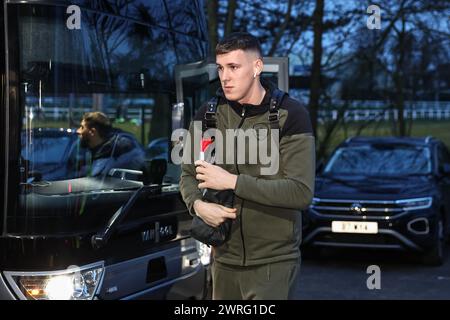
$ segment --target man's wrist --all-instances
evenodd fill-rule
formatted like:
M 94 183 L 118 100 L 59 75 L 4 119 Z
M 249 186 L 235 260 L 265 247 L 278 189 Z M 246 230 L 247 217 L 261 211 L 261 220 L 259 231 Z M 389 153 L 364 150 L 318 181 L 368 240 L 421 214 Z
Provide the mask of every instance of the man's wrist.
M 236 188 L 237 181 L 238 179 L 238 175 L 232 174 L 230 174 L 229 184 L 227 189 L 235 190 Z
M 199 204 L 203 201 L 200 199 L 198 199 L 194 201 L 193 206 L 194 211 L 197 216 L 197 211 Z

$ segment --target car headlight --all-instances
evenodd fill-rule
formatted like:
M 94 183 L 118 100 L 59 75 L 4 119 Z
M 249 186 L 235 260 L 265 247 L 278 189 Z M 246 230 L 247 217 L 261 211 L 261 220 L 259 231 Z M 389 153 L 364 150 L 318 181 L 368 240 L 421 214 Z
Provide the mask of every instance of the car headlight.
M 211 248 L 207 245 L 199 241 L 196 241 L 197 245 L 197 251 L 198 251 L 201 263 L 205 266 L 210 264 L 211 258 Z
M 93 298 L 102 279 L 104 268 L 103 262 L 97 263 L 81 267 L 70 267 L 66 270 L 46 272 L 16 272 L 4 271 L 5 277 L 19 298 L 31 300 L 89 300 Z
M 424 197 L 422 198 L 407 199 L 399 200 L 395 201 L 395 203 L 403 208 L 403 210 L 407 211 L 414 210 L 425 209 L 431 207 L 432 203 L 432 197 Z

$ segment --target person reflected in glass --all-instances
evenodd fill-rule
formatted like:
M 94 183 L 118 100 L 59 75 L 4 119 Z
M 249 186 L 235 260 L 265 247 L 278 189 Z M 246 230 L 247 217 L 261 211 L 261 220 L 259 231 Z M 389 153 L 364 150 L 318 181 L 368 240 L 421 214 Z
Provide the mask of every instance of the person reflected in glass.
M 77 131 L 80 141 L 80 146 L 89 149 L 92 155 L 92 164 L 89 175 L 92 176 L 105 175 L 109 173 L 112 168 L 117 168 L 137 170 L 142 170 L 145 164 L 144 157 L 144 151 L 132 134 L 123 131 L 113 127 L 107 115 L 101 112 L 89 112 L 84 114 L 80 126 Z

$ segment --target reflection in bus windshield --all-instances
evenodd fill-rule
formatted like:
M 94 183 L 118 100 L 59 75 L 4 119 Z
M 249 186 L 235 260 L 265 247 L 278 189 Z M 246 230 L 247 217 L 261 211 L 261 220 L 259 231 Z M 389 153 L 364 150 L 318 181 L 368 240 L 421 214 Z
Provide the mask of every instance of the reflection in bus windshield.
M 87 176 L 107 175 L 113 168 L 129 169 L 143 172 L 145 164 L 144 151 L 142 147 L 132 134 L 113 127 L 106 115 L 100 112 L 91 112 L 85 114 L 78 130 L 68 129 L 41 128 L 22 132 L 22 160 L 28 162 L 28 168 L 35 173 L 39 173 L 40 179 L 49 181 L 69 179 Z M 30 137 L 34 138 L 30 142 Z
M 20 78 L 22 93 L 22 121 L 21 156 L 29 175 L 48 181 L 65 180 L 89 176 L 106 176 L 114 169 L 143 171 L 144 162 L 156 158 L 167 159 L 167 138 L 170 134 L 171 104 L 174 98 L 173 69 L 175 65 L 202 59 L 205 53 L 204 42 L 197 38 L 186 36 L 186 32 L 169 34 L 166 28 L 140 25 L 119 17 L 86 10 L 81 13 L 81 30 L 71 30 L 66 27 L 66 14 L 64 7 L 31 4 L 18 7 L 19 16 Z M 108 123 L 106 130 L 102 130 L 101 121 L 88 128 L 83 118 L 85 114 L 101 114 Z M 170 181 L 177 183 L 178 178 L 174 174 Z M 177 47 L 173 47 L 171 39 L 176 39 Z M 197 24 L 184 23 L 186 28 Z M 186 9 L 191 8 L 192 4 L 185 4 Z
M 139 170 L 144 170 L 144 152 L 142 148 L 132 135 L 116 129 L 113 129 L 110 121 L 104 113 L 98 112 L 91 112 L 85 114 L 77 131 L 80 139 L 81 146 L 89 149 L 92 154 L 92 166 L 90 169 L 90 175 L 95 176 L 108 173 L 113 168 L 121 168 Z

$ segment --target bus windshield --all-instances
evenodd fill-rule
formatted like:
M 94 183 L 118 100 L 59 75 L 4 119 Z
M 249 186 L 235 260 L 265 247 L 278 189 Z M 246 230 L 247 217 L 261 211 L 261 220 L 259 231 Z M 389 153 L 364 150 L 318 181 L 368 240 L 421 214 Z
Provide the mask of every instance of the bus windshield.
M 97 1 L 80 1 L 80 12 L 67 13 L 68 5 L 12 4 L 8 8 L 13 14 L 10 22 L 18 32 L 8 37 L 17 37 L 20 92 L 20 162 L 19 210 L 8 215 L 8 233 L 42 234 L 90 231 L 102 226 L 129 197 L 130 191 L 142 186 L 142 173 L 154 157 L 168 159 L 172 104 L 176 101 L 175 91 L 174 68 L 177 64 L 199 61 L 205 58 L 204 22 L 197 19 L 194 13 L 199 8 L 196 2 L 173 1 L 164 11 L 163 1 L 137 1 L 125 1 L 120 7 L 111 3 L 106 13 Z M 82 118 L 86 113 L 105 115 L 110 125 L 107 131 L 98 132 L 97 139 L 92 137 L 92 127 Z M 167 174 L 164 181 L 174 186 L 178 183 L 179 176 Z M 136 216 L 145 215 L 145 210 L 136 210 Z

